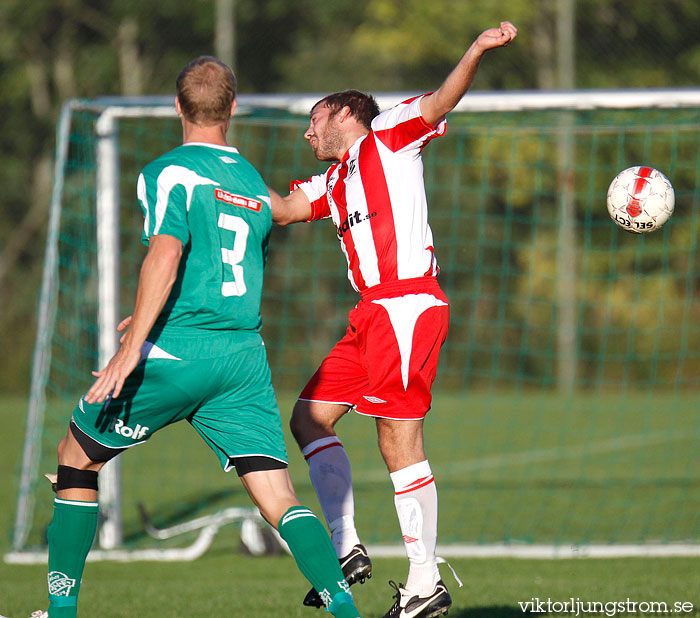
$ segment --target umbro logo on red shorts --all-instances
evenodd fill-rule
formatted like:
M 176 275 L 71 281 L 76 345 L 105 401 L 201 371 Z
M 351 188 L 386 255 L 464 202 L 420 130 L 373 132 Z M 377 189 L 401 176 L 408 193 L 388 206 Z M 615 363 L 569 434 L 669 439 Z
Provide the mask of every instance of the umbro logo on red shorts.
M 378 403 L 376 404 L 383 403 L 387 403 L 386 401 L 377 397 L 370 396 L 364 395 L 363 398 L 364 398 L 371 403 Z

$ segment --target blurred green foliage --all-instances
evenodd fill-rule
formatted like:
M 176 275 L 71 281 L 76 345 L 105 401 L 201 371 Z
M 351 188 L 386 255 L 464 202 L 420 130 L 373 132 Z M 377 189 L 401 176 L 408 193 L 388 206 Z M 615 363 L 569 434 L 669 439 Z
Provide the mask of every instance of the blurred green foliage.
M 176 73 L 190 58 L 205 53 L 214 53 L 215 0 L 30 0 L 3 0 L 0 4 L 0 125 L 2 135 L 0 175 L 2 222 L 0 229 L 0 347 L 11 352 L 0 356 L 0 389 L 5 392 L 25 392 L 27 388 L 51 180 L 55 125 L 61 104 L 70 98 L 126 94 L 173 94 Z M 312 0 L 235 0 L 236 68 L 241 92 L 324 92 L 351 87 L 375 91 L 436 89 L 477 33 L 507 18 L 520 28 L 519 39 L 508 49 L 491 53 L 483 62 L 474 89 L 527 89 L 556 87 L 556 0 L 505 0 L 495 3 L 484 0 L 357 0 L 353 3 Z M 619 0 L 578 0 L 575 24 L 575 84 L 578 88 L 688 86 L 700 83 L 700 17 L 696 0 L 668 0 L 662 4 Z M 512 200 L 518 204 L 516 183 Z

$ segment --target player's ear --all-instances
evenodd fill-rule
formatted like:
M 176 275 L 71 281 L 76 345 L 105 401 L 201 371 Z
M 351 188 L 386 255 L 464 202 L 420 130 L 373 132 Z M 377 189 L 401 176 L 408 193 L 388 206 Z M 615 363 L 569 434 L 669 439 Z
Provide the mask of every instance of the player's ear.
M 180 102 L 178 97 L 176 95 L 175 100 L 175 106 L 178 116 L 182 116 L 182 110 Z
M 343 122 L 348 119 L 352 117 L 352 112 L 349 106 L 344 106 L 338 113 L 338 121 Z
M 236 109 L 237 107 L 237 102 L 235 98 L 232 102 L 231 106 L 230 117 L 233 117 Z

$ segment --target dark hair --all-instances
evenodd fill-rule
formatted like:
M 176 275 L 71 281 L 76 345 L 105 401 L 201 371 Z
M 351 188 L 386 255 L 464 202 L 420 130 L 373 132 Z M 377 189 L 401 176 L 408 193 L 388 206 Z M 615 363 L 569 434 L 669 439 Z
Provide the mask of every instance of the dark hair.
M 218 59 L 211 56 L 200 56 L 186 65 L 181 71 L 176 80 L 177 96 L 185 119 L 197 125 L 208 126 L 219 124 L 229 120 L 231 113 L 231 106 L 236 96 L 236 79 L 231 69 Z
M 322 104 L 331 109 L 332 115 L 334 115 L 346 106 L 350 109 L 352 116 L 359 122 L 369 130 L 371 127 L 371 120 L 379 114 L 379 108 L 376 101 L 372 95 L 355 90 L 347 90 L 326 96 L 313 106 L 312 111 L 318 106 Z

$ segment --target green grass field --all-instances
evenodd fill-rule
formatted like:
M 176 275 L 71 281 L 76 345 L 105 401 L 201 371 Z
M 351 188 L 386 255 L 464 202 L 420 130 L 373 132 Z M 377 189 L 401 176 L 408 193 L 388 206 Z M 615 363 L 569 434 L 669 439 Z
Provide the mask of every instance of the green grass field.
M 440 542 L 445 543 L 530 543 L 562 545 L 600 543 L 697 542 L 700 538 L 700 453 L 696 447 L 700 438 L 700 418 L 697 393 L 591 393 L 568 397 L 535 391 L 516 393 L 437 394 L 426 424 L 426 448 L 440 493 Z M 122 458 L 124 494 L 123 514 L 126 538 L 135 545 L 145 540 L 136 505 L 143 502 L 159 527 L 231 505 L 248 506 L 248 498 L 234 475 L 223 473 L 207 447 L 185 422 L 156 433 L 147 447 L 138 447 Z M 358 526 L 368 544 L 399 543 L 389 478 L 376 446 L 376 434 L 372 420 L 350 413 L 337 427 L 353 463 Z M 291 474 L 301 501 L 319 509 L 304 463 L 291 438 L 287 436 Z M 40 481 L 37 492 L 36 523 L 28 544 L 39 545 L 51 516 L 51 494 L 48 484 Z M 41 471 L 55 469 L 55 443 L 65 432 L 64 411 L 60 423 L 46 427 Z M 279 399 L 283 417 L 288 419 L 293 399 L 285 395 Z
M 438 396 L 428 427 L 428 449 L 441 496 L 441 542 L 453 541 L 461 529 L 469 541 L 501 541 L 506 531 L 517 541 L 564 542 L 574 531 L 585 541 L 617 540 L 698 538 L 699 487 L 697 481 L 697 396 L 687 400 L 645 396 L 636 400 L 600 395 L 568 399 L 536 394 L 527 397 L 490 394 L 470 397 Z M 192 563 L 89 563 L 86 568 L 80 606 L 82 616 L 119 617 L 207 617 L 221 615 L 241 617 L 324 616 L 299 604 L 308 586 L 288 556 L 253 558 L 240 555 L 238 529 L 233 525 L 221 530 L 212 549 Z M 518 603 L 538 599 L 597 601 L 656 601 L 692 603 L 696 616 L 700 609 L 700 558 L 554 560 L 450 559 L 466 586 L 459 589 L 446 568 L 442 574 L 455 599 L 450 617 L 509 617 L 523 614 Z M 124 458 L 124 475 L 143 479 L 144 484 L 126 483 L 125 515 L 128 536 L 135 545 L 143 542 L 134 512 L 134 500 L 144 500 L 160 526 L 174 520 L 197 487 L 207 489 L 191 510 L 247 504 L 236 477 L 218 472 L 214 459 L 185 425 L 162 432 L 150 445 Z M 358 527 L 368 542 L 394 542 L 398 536 L 389 483 L 376 450 L 374 430 L 369 420 L 351 416 L 343 421 L 343 439 L 353 460 L 358 489 Z M 0 463 L 3 467 L 2 490 L 8 498 L 0 514 L 3 552 L 8 550 L 26 408 L 24 398 L 0 398 Z M 45 567 L 0 564 L 0 615 L 21 618 L 46 604 Z M 387 580 L 404 580 L 407 562 L 400 559 L 376 559 L 373 580 L 355 590 L 358 605 L 365 616 L 382 616 L 393 602 Z M 169 486 L 166 468 L 153 480 L 172 453 L 188 458 L 190 475 L 178 491 L 154 491 Z M 319 512 L 300 456 L 289 441 L 292 476 L 302 500 Z M 283 416 L 288 417 L 290 398 L 281 398 Z M 40 500 L 50 504 L 51 494 L 47 484 Z M 456 415 L 464 417 L 456 427 Z

